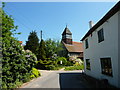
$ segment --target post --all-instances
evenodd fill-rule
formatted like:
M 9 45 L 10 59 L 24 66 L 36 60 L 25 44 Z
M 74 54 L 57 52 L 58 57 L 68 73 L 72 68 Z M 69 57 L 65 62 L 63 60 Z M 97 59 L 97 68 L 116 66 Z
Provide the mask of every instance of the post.
M 41 41 L 42 39 L 42 29 L 40 35 L 41 33 Z

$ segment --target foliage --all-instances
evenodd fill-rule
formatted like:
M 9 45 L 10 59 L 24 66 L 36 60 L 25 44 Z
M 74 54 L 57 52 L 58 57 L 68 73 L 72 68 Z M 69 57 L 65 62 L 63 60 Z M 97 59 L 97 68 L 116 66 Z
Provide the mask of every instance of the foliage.
M 50 57 L 54 56 L 55 53 L 58 57 L 60 55 L 60 51 L 64 48 L 62 48 L 62 44 L 58 41 L 50 39 L 49 39 L 45 41 L 46 47 L 46 57 L 48 58 L 52 58 Z
M 56 66 L 58 67 L 53 67 L 55 68 L 51 70 L 59 70 L 65 67 L 66 66 Z
M 61 64 L 60 63 L 62 60 L 62 64 L 64 67 L 67 63 L 67 59 L 64 57 L 58 57 L 57 60 L 57 64 Z
M 40 43 L 40 44 L 38 52 L 38 57 L 37 55 L 38 60 L 45 60 L 46 56 L 46 52 L 45 51 L 46 49 L 44 40 L 42 39 Z
M 55 66 L 53 65 L 46 65 L 46 69 L 49 70 L 55 70 Z
M 50 70 L 49 65 L 52 65 L 53 62 L 50 60 L 41 60 L 37 61 L 37 63 L 36 68 L 46 70 Z
M 32 68 L 32 75 L 29 77 L 33 78 L 37 77 L 36 78 L 42 75 L 40 73 L 36 68 Z
M 37 64 L 36 68 L 46 70 L 58 70 L 64 67 L 64 66 L 57 64 L 57 61 L 48 60 L 50 61 L 46 60 L 43 60 L 45 61 L 41 60 L 37 62 Z
M 71 61 L 67 61 L 66 66 L 73 66 L 73 62 Z
M 25 48 L 26 51 L 27 49 L 31 51 L 37 56 L 38 55 L 39 41 L 36 31 L 33 31 L 29 33 L 31 34 L 28 36 L 28 41 L 26 41 L 26 44 L 24 48 Z
M 81 63 L 79 62 L 78 62 L 75 62 L 74 66 L 83 65 L 82 61 Z
M 26 73 L 23 77 L 22 80 L 23 83 L 27 82 L 31 80 L 30 76 L 31 74 L 31 72 Z
M 14 33 L 12 32 L 17 30 L 16 26 L 14 26 L 14 21 L 11 16 L 6 15 L 6 14 L 2 9 L 2 52 L 3 56 L 2 61 L 2 88 L 15 88 L 20 85 L 24 82 L 29 81 L 30 79 L 31 71 L 33 66 L 35 65 L 36 61 L 35 56 L 31 53 L 24 51 L 23 47 L 20 44 L 18 40 L 15 39 L 17 38 L 12 37 Z M 28 57 L 25 55 L 30 55 L 30 57 Z
M 71 66 L 65 67 L 64 71 L 65 69 L 66 71 L 69 70 L 83 70 L 84 68 L 84 66 L 82 65 L 74 65 L 76 66 Z
M 47 68 L 49 70 L 58 70 L 63 68 L 64 67 L 66 66 L 57 65 L 59 66 L 52 65 L 48 65 Z
M 29 50 L 25 50 L 25 57 L 28 63 L 29 68 L 32 69 L 33 66 L 34 68 L 37 62 L 37 57 L 34 55 L 36 54 L 34 54 Z M 28 69 L 28 68 L 27 67 L 27 69 Z
M 0 57 L 3 57 L 2 56 L 2 8 L 0 8 Z M 2 82 L 2 77 L 1 79 L 2 75 L 2 59 L 0 58 L 0 86 Z
M 51 58 L 46 58 L 45 60 L 41 60 L 37 61 L 36 69 L 37 67 L 37 69 L 50 70 L 57 70 L 66 65 L 67 63 L 68 62 L 66 58 L 62 57 L 56 57 L 55 59 Z M 62 61 L 62 64 L 60 64 L 60 61 Z
M 47 58 L 51 58 L 53 55 L 54 53 L 55 55 L 55 49 L 56 49 L 55 45 L 55 41 L 53 41 L 50 39 L 49 39 L 45 41 L 46 47 L 46 56 Z
M 60 57 L 64 57 L 63 53 L 64 49 L 63 48 L 63 44 L 59 41 L 56 42 L 57 46 L 56 44 L 57 48 L 56 49 L 56 54 Z

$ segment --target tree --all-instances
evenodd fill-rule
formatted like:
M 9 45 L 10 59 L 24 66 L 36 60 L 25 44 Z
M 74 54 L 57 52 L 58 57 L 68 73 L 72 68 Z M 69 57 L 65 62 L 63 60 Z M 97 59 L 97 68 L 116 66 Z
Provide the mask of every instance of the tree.
M 27 49 L 31 51 L 37 56 L 38 55 L 39 41 L 36 31 L 33 31 L 29 33 L 31 34 L 28 36 L 28 41 L 26 41 L 26 46 L 24 47 L 26 51 Z
M 54 53 L 55 55 L 56 46 L 54 45 L 56 45 L 55 41 L 54 41 L 50 39 L 49 39 L 45 41 L 46 45 L 46 56 L 47 58 L 51 58 L 53 55 Z
M 37 56 L 38 60 L 42 59 L 40 60 L 45 60 L 46 58 L 46 50 L 45 52 L 46 49 L 44 40 L 42 39 L 40 43 L 39 49 L 38 50 L 38 54 Z
M 32 71 L 32 67 L 35 66 L 35 60 L 36 60 L 34 56 L 29 53 L 27 53 L 25 52 L 17 39 L 13 37 L 13 31 L 16 31 L 17 27 L 14 25 L 14 21 L 11 16 L 7 15 L 1 8 L 2 16 L 2 56 L 3 54 L 2 61 L 2 88 L 15 88 L 23 82 L 26 82 L 30 77 Z M 28 56 L 30 54 L 30 56 L 31 57 L 26 57 L 26 55 Z
M 64 49 L 63 48 L 63 44 L 59 41 L 56 42 L 56 48 L 57 46 L 56 51 L 57 55 L 61 57 L 64 57 L 63 53 Z
M 50 39 L 49 39 L 45 41 L 46 45 L 46 56 L 47 58 L 51 58 L 54 54 L 57 54 L 57 56 L 60 56 L 61 52 L 60 54 L 61 50 L 63 50 L 62 45 L 57 39 L 57 41 Z

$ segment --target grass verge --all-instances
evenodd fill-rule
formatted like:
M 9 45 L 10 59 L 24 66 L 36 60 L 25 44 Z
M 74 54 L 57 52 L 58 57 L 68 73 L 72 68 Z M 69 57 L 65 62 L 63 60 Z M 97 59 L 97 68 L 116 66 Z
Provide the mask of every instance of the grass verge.
M 65 71 L 74 70 L 83 70 L 84 68 L 84 66 L 82 65 L 74 65 L 76 66 L 71 66 L 65 67 L 64 71 L 65 69 Z

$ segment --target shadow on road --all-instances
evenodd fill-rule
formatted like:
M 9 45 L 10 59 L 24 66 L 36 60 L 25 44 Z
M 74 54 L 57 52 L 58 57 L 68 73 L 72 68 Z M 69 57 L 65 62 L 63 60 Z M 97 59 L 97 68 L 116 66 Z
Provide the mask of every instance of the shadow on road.
M 86 75 L 82 73 L 77 72 L 79 73 L 72 72 L 74 73 L 59 73 L 59 77 L 60 89 L 63 90 L 67 90 L 65 89 L 70 90 L 84 90 L 90 88 L 88 89 L 92 88 L 90 89 L 101 88 L 116 88 L 112 86 L 108 83 L 103 82 L 103 80 L 98 80 L 89 76 Z
M 84 80 L 83 75 L 82 73 L 59 73 L 59 77 L 60 87 L 61 90 L 66 90 L 66 89 L 70 90 L 68 89 L 72 90 L 70 89 L 74 90 L 78 89 L 76 90 L 81 89 L 79 90 L 83 89 L 84 90 L 86 88 L 90 88 L 90 87 L 86 81 Z

